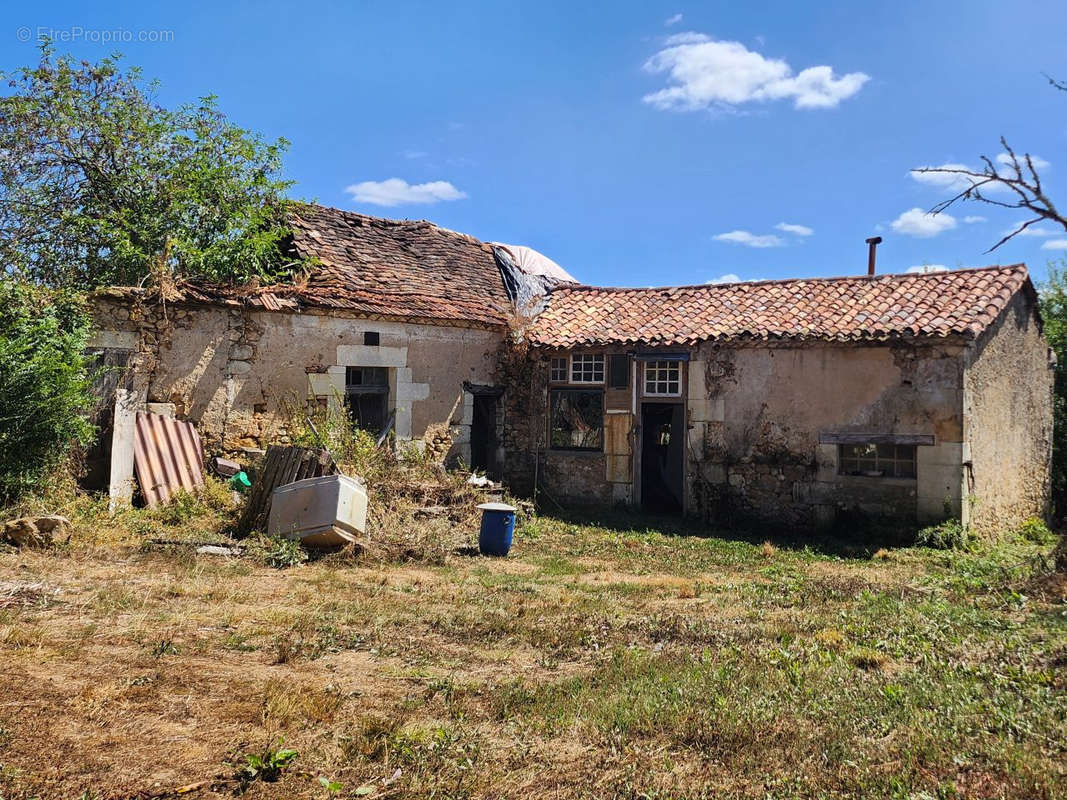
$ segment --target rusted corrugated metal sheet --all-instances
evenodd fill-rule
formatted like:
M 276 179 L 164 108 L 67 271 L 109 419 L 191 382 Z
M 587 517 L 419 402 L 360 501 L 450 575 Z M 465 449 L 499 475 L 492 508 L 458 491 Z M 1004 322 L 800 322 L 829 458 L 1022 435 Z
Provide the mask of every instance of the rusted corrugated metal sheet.
M 149 507 L 169 502 L 178 489 L 191 491 L 203 485 L 203 448 L 194 424 L 159 415 L 139 411 L 136 416 L 134 452 L 135 469 L 142 492 Z

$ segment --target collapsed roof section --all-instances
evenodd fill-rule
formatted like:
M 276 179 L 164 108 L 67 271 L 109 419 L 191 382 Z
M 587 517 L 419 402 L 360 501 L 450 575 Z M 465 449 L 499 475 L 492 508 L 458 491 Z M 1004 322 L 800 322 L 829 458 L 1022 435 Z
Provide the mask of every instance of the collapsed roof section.
M 506 290 L 516 309 L 522 315 L 530 317 L 540 312 L 544 306 L 543 297 L 552 289 L 566 285 L 578 285 L 577 281 L 554 261 L 530 247 L 492 243 L 493 251 L 499 265 Z
M 574 280 L 558 265 L 530 248 L 489 244 L 424 220 L 390 220 L 313 204 L 294 204 L 289 217 L 293 235 L 288 245 L 290 256 L 310 262 L 307 274 L 284 283 L 235 287 L 182 281 L 171 300 L 294 312 L 309 309 L 335 310 L 361 316 L 448 325 L 503 326 L 515 311 L 534 304 L 549 289 Z M 109 290 L 109 295 L 142 294 L 141 290 L 125 287 Z

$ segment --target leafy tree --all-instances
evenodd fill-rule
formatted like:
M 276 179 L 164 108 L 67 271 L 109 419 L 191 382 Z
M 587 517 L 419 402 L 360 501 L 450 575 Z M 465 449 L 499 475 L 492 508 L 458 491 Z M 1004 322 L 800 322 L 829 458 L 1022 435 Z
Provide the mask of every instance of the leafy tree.
M 286 232 L 284 191 L 291 184 L 278 178 L 285 140 L 270 143 L 226 120 L 212 95 L 171 110 L 155 101 L 156 82 L 145 83 L 138 68 L 122 69 L 118 54 L 94 64 L 56 55 L 50 43 L 42 45 L 40 64 L 1 75 L 10 91 L 0 99 L 0 258 L 8 274 L 59 287 L 84 288 L 110 284 L 138 284 L 150 275 L 204 278 L 215 282 L 277 277 L 287 268 L 278 244 Z
M 1059 263 L 1050 262 L 1048 280 L 1040 289 L 1040 305 L 1044 323 L 1044 333 L 1057 358 L 1054 376 L 1054 395 L 1053 400 L 1054 418 L 1051 486 L 1054 510 L 1058 516 L 1063 516 L 1067 509 L 1067 260 Z
M 81 300 L 69 291 L 54 292 L 8 278 L 0 278 L 0 307 L 5 311 L 0 317 L 0 454 L 0 503 L 14 499 L 41 480 L 66 457 L 72 442 L 89 443 L 93 429 L 84 416 L 91 402 L 84 350 L 89 330 L 89 316 Z

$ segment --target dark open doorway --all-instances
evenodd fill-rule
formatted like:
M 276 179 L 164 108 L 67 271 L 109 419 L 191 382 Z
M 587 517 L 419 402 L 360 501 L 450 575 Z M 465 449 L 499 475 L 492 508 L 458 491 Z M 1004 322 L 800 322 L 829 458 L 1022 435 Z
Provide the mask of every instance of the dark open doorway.
M 641 504 L 645 510 L 657 512 L 679 512 L 683 510 L 683 488 L 684 446 L 685 432 L 683 408 L 682 403 L 643 403 L 641 421 Z
M 495 480 L 497 476 L 496 461 L 497 439 L 496 435 L 497 409 L 497 395 L 475 394 L 473 400 L 473 416 L 471 430 L 471 468 L 485 473 Z

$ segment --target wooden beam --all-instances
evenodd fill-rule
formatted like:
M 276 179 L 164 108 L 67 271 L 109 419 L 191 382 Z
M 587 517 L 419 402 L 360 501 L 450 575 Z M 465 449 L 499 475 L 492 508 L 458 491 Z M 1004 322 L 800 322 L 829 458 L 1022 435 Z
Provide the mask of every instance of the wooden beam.
M 819 433 L 819 444 L 842 444 L 846 445 L 859 444 L 889 444 L 927 446 L 935 445 L 935 435 L 915 434 L 855 433 L 850 432 L 844 433 L 823 431 Z

